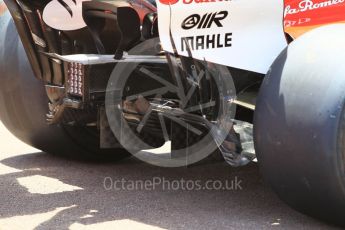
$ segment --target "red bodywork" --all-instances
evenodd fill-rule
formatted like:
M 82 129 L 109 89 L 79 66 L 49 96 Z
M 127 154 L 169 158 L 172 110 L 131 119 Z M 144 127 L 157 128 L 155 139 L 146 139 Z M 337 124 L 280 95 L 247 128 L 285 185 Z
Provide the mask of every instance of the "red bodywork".
M 345 0 L 285 0 L 284 20 L 284 24 L 285 32 L 289 34 L 294 39 L 311 30 L 317 27 L 324 25 L 336 23 L 345 23 Z
M 4 2 L 0 2 L 0 16 L 2 16 L 5 12 L 7 9 L 7 8 Z

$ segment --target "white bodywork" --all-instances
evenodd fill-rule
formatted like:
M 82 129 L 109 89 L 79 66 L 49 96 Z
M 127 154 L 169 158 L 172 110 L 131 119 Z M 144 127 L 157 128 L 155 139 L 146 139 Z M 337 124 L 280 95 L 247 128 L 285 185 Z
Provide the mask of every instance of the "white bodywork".
M 215 34 L 224 40 L 225 33 L 229 35 L 227 39 L 228 43 L 231 41 L 231 47 L 215 48 L 193 50 L 192 54 L 194 58 L 207 61 L 265 74 L 273 62 L 282 50 L 288 45 L 284 34 L 283 21 L 284 6 L 283 1 L 271 0 L 235 0 L 212 2 L 203 2 L 195 3 L 199 0 L 179 0 L 176 4 L 170 5 L 163 4 L 157 1 L 158 7 L 159 28 L 160 38 L 165 51 L 173 52 L 173 48 L 170 37 L 170 29 L 176 48 L 177 53 L 183 56 L 189 56 L 185 48 L 182 52 L 181 41 L 181 37 L 199 36 L 203 36 Z M 185 19 L 194 14 L 198 14 L 201 16 L 207 13 L 215 13 L 227 10 L 228 13 L 227 17 L 221 21 L 222 27 L 217 26 L 214 22 L 209 28 L 201 28 L 183 29 L 181 26 Z M 220 41 L 221 46 L 224 42 Z M 232 33 L 230 37 L 229 33 Z
M 55 29 L 64 31 L 77 30 L 86 27 L 85 23 L 82 16 L 82 2 L 87 1 L 91 0 L 76 0 L 75 3 L 71 0 L 62 0 L 70 9 L 72 12 L 72 16 L 65 7 L 56 0 L 54 0 L 49 3 L 45 6 L 43 13 L 43 19 L 46 24 Z

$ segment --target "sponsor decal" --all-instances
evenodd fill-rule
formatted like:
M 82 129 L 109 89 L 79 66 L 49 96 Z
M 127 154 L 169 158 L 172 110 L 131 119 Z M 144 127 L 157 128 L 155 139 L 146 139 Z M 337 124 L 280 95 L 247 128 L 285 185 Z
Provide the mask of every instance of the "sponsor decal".
M 185 19 L 182 23 L 181 27 L 186 30 L 192 29 L 196 27 L 198 29 L 212 28 L 210 27 L 215 24 L 218 27 L 223 27 L 222 23 L 220 22 L 223 20 L 228 16 L 228 12 L 226 11 L 221 11 L 219 12 L 211 13 L 207 13 L 203 15 L 197 14 L 190 15 L 190 16 Z
M 183 0 L 184 5 L 185 4 L 189 4 L 196 3 L 196 4 L 203 3 L 210 3 L 221 2 L 225 2 L 229 1 L 229 2 L 233 0 Z
M 233 33 L 226 32 L 222 33 L 211 34 L 205 33 L 197 35 L 191 34 L 191 32 L 188 32 L 189 37 L 185 35 L 180 37 L 181 45 L 181 50 L 182 52 L 190 50 L 192 51 L 201 50 L 216 49 L 230 47 L 232 46 L 232 39 Z M 227 18 L 229 13 L 226 11 L 219 11 L 217 12 L 208 13 L 202 14 L 193 14 L 189 16 L 182 21 L 181 28 L 185 30 L 198 29 L 208 29 L 214 27 L 222 28 L 224 22 L 223 20 Z
M 157 1 L 158 15 L 159 35 L 163 49 L 168 52 L 177 53 L 182 56 L 187 56 L 191 55 L 194 59 L 211 62 L 265 74 L 281 51 L 288 45 L 284 31 L 282 17 L 284 13 L 284 6 L 290 5 L 297 9 L 297 5 L 304 0 L 234 0 L 229 1 L 207 0 L 179 0 L 175 5 L 170 5 L 162 4 L 159 0 Z M 302 18 L 309 18 L 307 15 Z M 293 21 L 296 19 L 289 19 L 288 20 Z
M 160 2 L 161 3 L 165 5 L 172 5 L 176 4 L 179 0 L 159 0 Z
M 321 0 L 285 0 L 284 21 L 284 28 L 285 32 L 289 34 L 293 38 L 297 38 L 307 32 L 320 26 L 325 25 L 336 23 L 345 23 L 345 0 L 327 0 L 329 1 Z
M 194 3 L 196 4 L 203 3 L 207 3 L 224 2 L 229 2 L 233 0 L 182 0 L 182 3 L 185 4 L 190 4 Z M 179 2 L 179 0 L 159 0 L 159 2 L 165 5 L 173 5 Z
M 305 24 L 309 23 L 311 20 L 311 18 L 299 18 L 295 20 L 284 20 L 284 27 L 302 26 Z
M 181 40 L 181 51 L 183 52 L 190 49 L 191 51 L 197 50 L 214 49 L 230 47 L 232 46 L 232 38 L 233 34 L 231 33 L 226 33 L 224 34 L 214 34 L 204 35 L 194 36 L 182 37 Z
M 338 5 L 345 2 L 345 0 L 330 0 L 317 3 L 311 0 L 304 0 L 299 3 L 298 8 L 293 8 L 289 5 L 286 6 L 284 14 L 286 17 L 286 15 L 297 14 L 297 13 L 309 11 L 332 6 Z

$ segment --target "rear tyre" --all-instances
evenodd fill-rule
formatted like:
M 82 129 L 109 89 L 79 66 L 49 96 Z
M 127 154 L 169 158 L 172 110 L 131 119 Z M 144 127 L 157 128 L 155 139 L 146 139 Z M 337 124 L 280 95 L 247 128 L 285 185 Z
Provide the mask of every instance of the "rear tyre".
M 43 83 L 36 79 L 33 74 L 15 27 L 13 22 L 8 13 L 1 18 L 0 37 L 0 118 L 3 124 L 19 139 L 32 146 L 46 152 L 68 156 L 70 157 L 94 160 L 119 160 L 131 155 L 123 149 L 114 149 L 104 150 L 99 148 L 99 136 L 96 128 L 88 127 L 72 127 L 60 125 L 48 125 L 46 121 L 46 115 L 48 112 L 48 100 Z
M 345 25 L 332 25 L 313 30 L 295 41 L 281 54 L 272 66 L 263 83 L 259 94 L 255 116 L 254 132 L 256 149 L 261 170 L 264 176 L 282 200 L 301 212 L 335 223 L 344 225 L 345 199 L 345 110 L 344 102 L 345 90 L 345 67 L 344 63 L 345 57 Z

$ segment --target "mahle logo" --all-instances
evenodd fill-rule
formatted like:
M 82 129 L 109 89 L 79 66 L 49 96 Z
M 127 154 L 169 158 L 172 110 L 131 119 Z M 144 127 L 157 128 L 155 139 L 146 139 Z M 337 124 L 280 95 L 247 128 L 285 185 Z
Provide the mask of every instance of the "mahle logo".
M 214 24 L 218 27 L 223 27 L 222 23 L 220 22 L 223 20 L 228 16 L 228 12 L 226 11 L 221 11 L 219 12 L 211 13 L 207 13 L 203 15 L 202 16 L 198 14 L 194 14 L 186 18 L 182 23 L 181 27 L 186 30 L 188 30 L 197 27 L 197 29 L 201 29 L 210 28 Z

